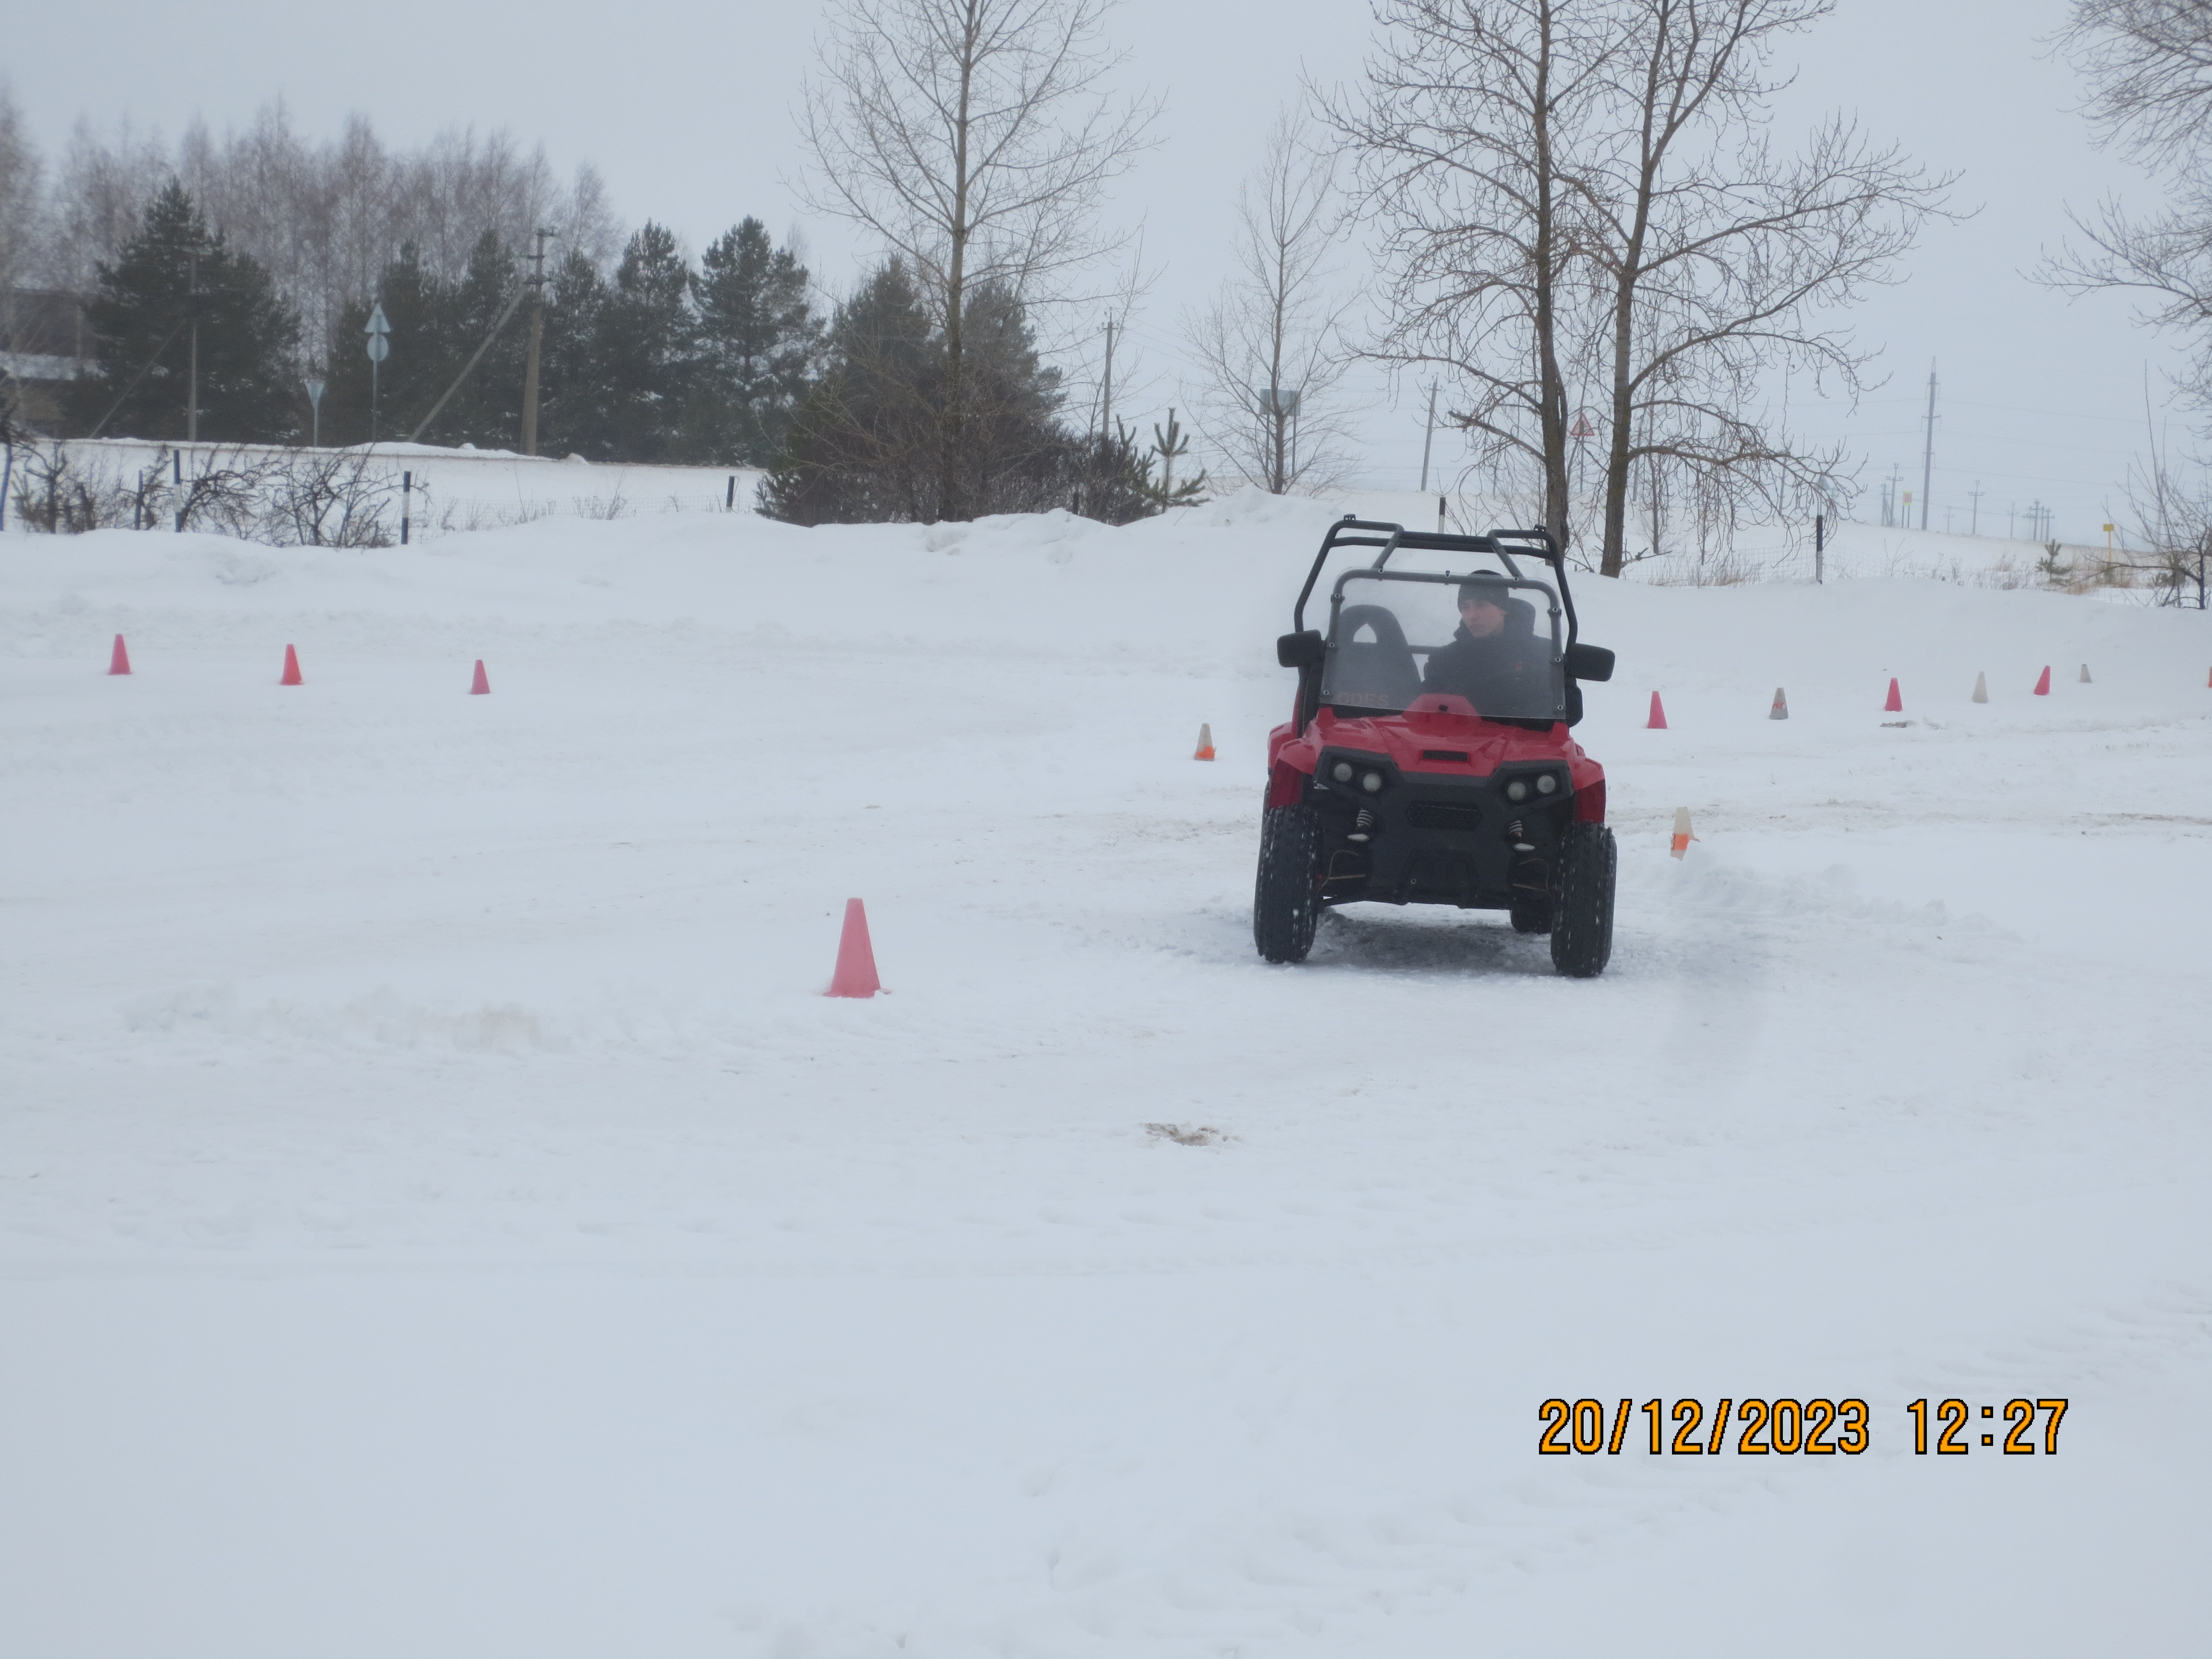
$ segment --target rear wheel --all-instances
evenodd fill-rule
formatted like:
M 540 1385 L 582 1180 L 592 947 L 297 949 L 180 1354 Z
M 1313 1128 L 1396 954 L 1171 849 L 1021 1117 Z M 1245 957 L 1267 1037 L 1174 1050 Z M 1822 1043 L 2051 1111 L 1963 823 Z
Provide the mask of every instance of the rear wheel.
M 1602 973 L 1610 957 L 1617 855 L 1613 831 L 1602 824 L 1577 822 L 1569 827 L 1560 847 L 1559 896 L 1554 909 L 1550 945 L 1556 971 L 1566 976 L 1592 977 Z
M 1517 861 L 1511 872 L 1512 891 L 1509 916 L 1513 930 L 1522 934 L 1544 935 L 1553 931 L 1556 899 L 1551 885 L 1551 869 L 1540 860 L 1531 858 Z
M 1253 915 L 1254 938 L 1260 954 L 1270 963 L 1293 963 L 1305 960 L 1313 942 L 1319 906 L 1316 868 L 1320 836 L 1317 816 L 1310 805 L 1295 804 L 1265 809 Z

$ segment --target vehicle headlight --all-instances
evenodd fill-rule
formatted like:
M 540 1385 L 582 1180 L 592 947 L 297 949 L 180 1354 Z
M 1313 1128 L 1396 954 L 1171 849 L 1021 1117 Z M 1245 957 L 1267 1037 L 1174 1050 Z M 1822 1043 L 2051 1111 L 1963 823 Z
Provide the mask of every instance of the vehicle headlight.
M 1377 793 L 1382 788 L 1384 781 L 1382 774 L 1375 771 L 1369 771 L 1361 778 L 1361 785 L 1363 789 L 1370 794 Z
M 1559 787 L 1559 780 L 1556 775 L 1547 773 L 1539 776 L 1536 781 L 1536 787 L 1539 793 L 1547 795 L 1555 793 Z
M 1335 781 L 1340 783 L 1347 783 L 1352 781 L 1355 769 L 1350 763 L 1340 760 L 1334 767 L 1332 775 Z
M 1510 800 L 1519 802 L 1526 799 L 1528 793 L 1528 787 L 1526 780 L 1516 779 L 1507 785 L 1504 792 Z

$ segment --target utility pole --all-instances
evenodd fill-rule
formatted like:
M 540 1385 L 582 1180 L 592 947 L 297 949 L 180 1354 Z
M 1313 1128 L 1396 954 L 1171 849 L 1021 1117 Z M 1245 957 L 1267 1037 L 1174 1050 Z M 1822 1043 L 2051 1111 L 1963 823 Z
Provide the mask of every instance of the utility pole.
M 1929 527 L 1928 520 L 1931 498 L 1933 428 L 1936 417 L 1937 380 L 1935 364 L 1932 359 L 1929 382 L 1929 403 L 1926 418 L 1926 441 L 1923 459 L 1923 478 L 1921 505 L 1922 509 L 1920 527 L 1924 531 Z
M 1817 513 L 1815 519 L 1815 583 L 1821 584 L 1824 579 L 1825 529 L 1825 513 Z
M 1970 520 L 1970 535 L 1978 536 L 1978 500 L 1984 492 L 1978 478 L 1970 494 L 1972 507 Z
M 1427 491 L 1432 446 L 1436 404 L 1437 393 L 1436 384 L 1432 384 L 1429 398 L 1419 489 L 1424 495 Z
M 1105 325 L 1105 354 L 1103 392 L 1102 438 L 1110 442 L 1112 433 L 1112 371 L 1115 326 L 1115 320 L 1109 316 Z
M 528 340 L 522 415 L 521 447 L 523 454 L 534 457 L 538 452 L 538 419 L 539 395 L 540 358 L 544 313 L 544 266 L 547 240 L 558 234 L 552 229 L 540 227 L 536 233 L 537 245 L 532 258 L 534 272 L 530 281 L 534 295 L 532 321 Z
M 200 296 L 197 277 L 197 252 L 188 257 L 188 277 L 187 311 L 191 322 L 187 442 L 196 444 L 198 414 L 198 343 Z

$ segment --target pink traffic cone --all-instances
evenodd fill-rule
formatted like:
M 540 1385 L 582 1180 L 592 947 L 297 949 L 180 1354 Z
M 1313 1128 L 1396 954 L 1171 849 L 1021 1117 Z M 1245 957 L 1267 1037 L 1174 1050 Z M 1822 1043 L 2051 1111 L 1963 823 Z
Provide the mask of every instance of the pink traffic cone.
M 833 997 L 872 998 L 882 989 L 873 959 L 871 942 L 862 901 L 856 897 L 848 902 L 835 973 L 827 994 Z
M 470 695 L 489 695 L 490 689 L 483 659 L 477 659 L 475 664 L 474 675 Z
M 1647 729 L 1668 729 L 1667 720 L 1659 693 L 1656 690 L 1652 693 Z
M 1899 680 L 1893 677 L 1890 679 L 1888 690 L 1884 707 L 1884 712 L 1902 712 L 1901 693 Z
M 2045 665 L 2033 690 L 2033 696 L 2049 696 L 2051 689 L 2051 671 L 2049 666 Z
M 303 681 L 295 647 L 289 643 L 286 648 L 283 670 L 280 681 L 280 685 L 295 686 L 302 684 Z
M 124 636 L 118 633 L 114 637 L 108 674 L 112 676 L 127 676 L 132 672 Z

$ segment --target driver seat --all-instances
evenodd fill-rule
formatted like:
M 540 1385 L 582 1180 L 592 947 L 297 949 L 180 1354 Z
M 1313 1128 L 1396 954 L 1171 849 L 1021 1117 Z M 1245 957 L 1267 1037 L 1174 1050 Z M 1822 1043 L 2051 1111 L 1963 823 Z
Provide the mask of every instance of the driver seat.
M 1339 613 L 1334 649 L 1322 701 L 1370 708 L 1405 708 L 1422 693 L 1421 678 L 1398 617 L 1388 607 L 1374 605 L 1346 605 Z M 1371 633 L 1371 641 L 1358 639 L 1363 629 Z

